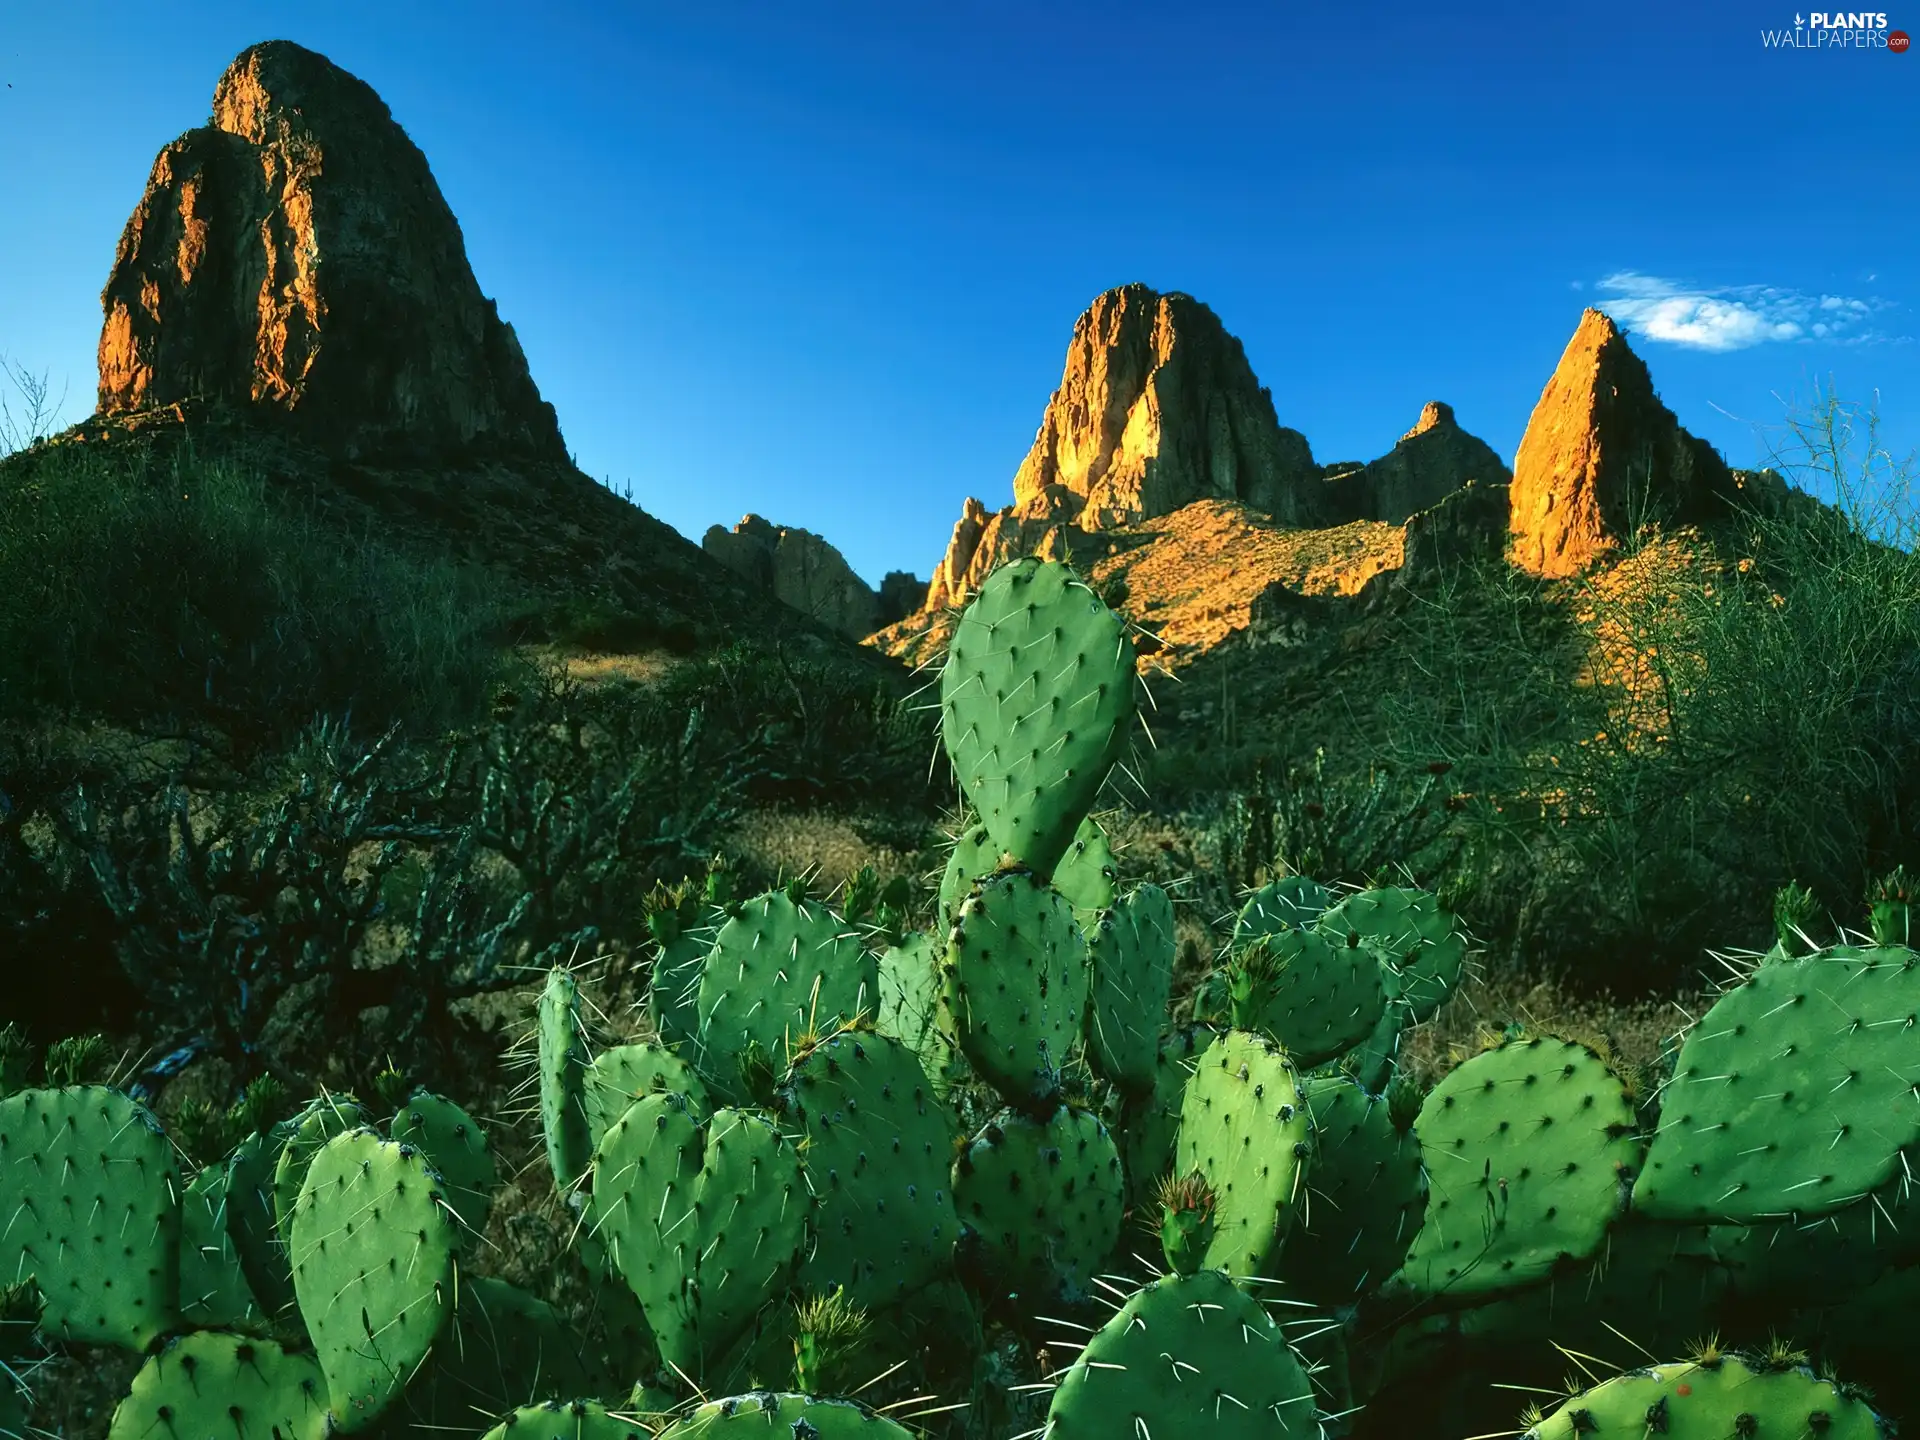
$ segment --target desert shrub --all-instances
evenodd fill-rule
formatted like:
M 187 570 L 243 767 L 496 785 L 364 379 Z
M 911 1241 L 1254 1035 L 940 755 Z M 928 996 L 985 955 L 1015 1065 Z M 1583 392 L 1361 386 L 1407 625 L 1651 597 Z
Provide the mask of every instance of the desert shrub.
M 935 758 L 936 738 L 932 712 L 920 713 L 882 671 L 799 653 L 787 646 L 748 637 L 674 669 L 658 689 L 655 700 L 664 714 L 685 716 L 690 761 L 737 777 L 744 797 L 758 804 L 829 802 L 840 807 L 875 802 L 923 810 L 948 787 L 943 756 Z
M 457 722 L 476 712 L 500 666 L 489 636 L 491 601 L 477 579 L 449 563 L 422 558 L 324 520 L 269 487 L 240 454 L 203 455 L 187 445 L 162 458 L 135 449 L 70 442 L 35 446 L 0 464 L 0 698 L 0 719 L 76 712 L 126 721 L 210 724 L 253 749 L 283 741 L 317 715 L 351 713 L 371 731 L 398 720 L 423 728 Z

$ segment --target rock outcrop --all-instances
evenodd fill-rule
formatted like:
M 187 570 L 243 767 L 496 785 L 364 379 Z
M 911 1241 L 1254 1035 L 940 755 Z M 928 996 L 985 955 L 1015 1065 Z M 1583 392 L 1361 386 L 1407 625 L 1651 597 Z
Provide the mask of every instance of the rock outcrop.
M 929 584 L 908 572 L 891 571 L 884 575 L 878 591 L 879 613 L 879 626 L 890 625 L 922 609 L 929 593 Z
M 1317 469 L 1304 436 L 1278 425 L 1270 393 L 1259 385 L 1240 344 L 1207 306 L 1182 293 L 1159 294 L 1137 283 L 1100 294 L 1075 325 L 1059 388 L 1052 394 L 1033 444 L 1014 477 L 1014 505 L 995 513 L 969 498 L 926 597 L 929 609 L 947 607 L 1004 560 L 1023 554 L 1069 554 L 1085 547 L 1085 536 L 1166 516 L 1200 499 L 1240 501 L 1288 526 L 1315 523 Z
M 461 232 L 423 156 L 370 87 L 320 55 L 287 41 L 251 46 L 234 61 L 216 85 L 210 125 L 189 131 L 159 152 L 146 189 L 125 227 L 103 296 L 104 322 L 99 345 L 98 411 L 110 415 L 193 401 L 220 403 L 289 425 L 306 442 L 347 458 L 438 454 L 477 448 L 566 461 L 554 410 L 540 398 L 518 341 L 471 273 Z
M 748 514 L 730 531 L 719 525 L 711 526 L 701 541 L 705 551 L 751 584 L 774 594 L 782 602 L 851 638 L 864 638 L 883 624 L 881 598 L 856 575 L 836 547 L 821 537 L 803 529 L 777 526 L 756 514 Z
M 1505 486 L 1512 476 L 1493 448 L 1460 427 L 1449 404 L 1432 400 L 1424 406 L 1419 419 L 1388 454 L 1365 465 L 1333 474 L 1325 481 L 1326 499 L 1320 508 L 1331 520 L 1367 519 L 1398 525 L 1435 505 L 1471 481 L 1483 486 Z
M 1582 573 L 1646 522 L 1698 519 L 1738 491 L 1733 476 L 1710 445 L 1688 433 L 1658 398 L 1647 369 L 1606 313 L 1587 309 L 1533 412 L 1516 454 L 1510 491 L 1509 556 L 1514 566 L 1541 577 L 1563 577 Z

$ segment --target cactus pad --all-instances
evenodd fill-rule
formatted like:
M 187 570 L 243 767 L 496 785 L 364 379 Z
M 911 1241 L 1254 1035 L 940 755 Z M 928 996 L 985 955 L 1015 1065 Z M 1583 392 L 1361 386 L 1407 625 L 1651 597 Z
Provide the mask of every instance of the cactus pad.
M 1258 1031 L 1282 1042 L 1302 1067 L 1316 1066 L 1337 1057 L 1369 1037 L 1387 1012 L 1388 996 L 1382 979 L 1383 965 L 1371 949 L 1334 943 L 1321 931 L 1283 927 L 1261 933 L 1233 955 L 1228 968 L 1228 988 L 1236 1028 Z
M 914 1433 L 850 1400 L 824 1399 L 801 1395 L 759 1392 L 704 1403 L 659 1434 L 659 1440 L 751 1440 L 773 1435 L 782 1440 L 911 1440 Z
M 1309 1112 L 1298 1090 L 1296 1069 L 1284 1050 L 1262 1036 L 1229 1031 L 1211 1046 L 1188 1080 L 1183 1099 L 1174 1170 L 1180 1177 L 1199 1172 L 1216 1195 L 1215 1230 L 1202 1264 L 1243 1276 L 1271 1276 L 1274 1257 L 1303 1200 L 1302 1182 L 1312 1134 Z
M 666 1092 L 638 1100 L 609 1128 L 593 1161 L 592 1211 L 594 1228 L 646 1314 L 664 1361 L 697 1378 L 744 1332 L 761 1308 L 785 1289 L 804 1244 L 808 1202 L 799 1157 L 775 1128 L 758 1113 L 723 1109 L 703 1124 L 682 1096 Z
M 390 1123 L 389 1133 L 393 1141 L 422 1151 L 429 1168 L 440 1177 L 442 1193 L 469 1242 L 483 1234 L 497 1177 L 494 1159 L 479 1124 L 451 1100 L 420 1090 L 403 1105 Z
M 1051 1118 L 1040 1122 L 1009 1109 L 997 1115 L 970 1143 L 953 1165 L 953 1191 L 957 1212 L 985 1254 L 988 1272 L 1010 1289 L 1039 1299 L 1060 1295 L 1076 1301 L 1091 1292 L 1091 1280 L 1119 1240 L 1125 1201 L 1125 1186 L 1116 1143 L 1095 1114 L 1062 1106 Z
M 333 1424 L 347 1434 L 364 1428 L 392 1403 L 432 1348 L 453 1310 L 459 1232 L 436 1177 L 419 1151 L 383 1140 L 369 1129 L 338 1134 L 312 1160 L 293 1213 L 289 1243 L 295 1291 L 327 1385 Z
M 1088 1060 L 1097 1073 L 1126 1090 L 1145 1091 L 1154 1086 L 1160 1035 L 1167 1013 L 1176 953 L 1174 913 L 1170 901 L 1162 888 L 1148 883 L 1128 893 L 1105 912 L 1088 941 L 1092 968 L 1092 992 L 1087 1041 Z
M 1172 1171 L 1186 1084 L 1220 1033 L 1210 1026 L 1196 1025 L 1173 1031 L 1163 1039 L 1156 1053 L 1154 1086 L 1150 1093 L 1124 1097 L 1111 1128 L 1120 1136 L 1131 1206 L 1138 1207 L 1154 1194 L 1157 1182 Z
M 228 1228 L 227 1203 L 228 1164 L 222 1163 L 203 1168 L 182 1195 L 179 1288 L 181 1319 L 195 1328 L 257 1330 L 266 1323 L 249 1285 Z
M 916 1057 L 902 1041 L 871 1031 L 850 1028 L 826 1039 L 798 1057 L 781 1091 L 784 1113 L 805 1130 L 805 1177 L 814 1197 L 815 1248 L 801 1267 L 800 1284 L 811 1293 L 827 1294 L 842 1286 L 852 1303 L 874 1310 L 902 1299 L 950 1272 L 958 1226 L 948 1175 L 958 1128 L 944 1103 L 934 1093 Z
M 297 1324 L 290 1264 L 274 1213 L 273 1180 L 278 1158 L 293 1128 L 292 1120 L 282 1122 L 265 1133 L 252 1132 L 241 1141 L 226 1163 L 227 1174 L 224 1189 L 224 1212 L 227 1231 L 248 1286 L 264 1312 L 276 1320 L 291 1319 Z
M 1372 1096 L 1344 1076 L 1323 1075 L 1307 1078 L 1301 1088 L 1313 1122 L 1314 1146 L 1308 1169 L 1308 1195 L 1295 1232 L 1281 1258 L 1281 1277 L 1324 1306 L 1350 1305 L 1395 1272 L 1420 1226 L 1427 1198 L 1419 1140 L 1384 1098 Z
M 482 1440 L 649 1440 L 653 1432 L 634 1419 L 615 1416 L 597 1403 L 588 1401 L 550 1402 L 516 1410 L 487 1432 Z
M 1592 1050 L 1575 1042 L 1535 1036 L 1510 1040 L 1455 1067 L 1426 1098 L 1415 1125 L 1430 1186 L 1425 1216 L 1394 1285 L 1417 1296 L 1465 1299 L 1520 1288 L 1596 1255 L 1625 1206 L 1627 1190 L 1641 1155 L 1633 1107 L 1621 1082 Z
M 1401 887 L 1385 887 L 1354 892 L 1323 913 L 1314 924 L 1337 943 L 1377 948 L 1399 976 L 1395 999 L 1416 1024 L 1431 1019 L 1459 983 L 1464 973 L 1467 942 L 1455 916 L 1427 891 Z
M 0 1206 L 0 1281 L 35 1278 L 45 1302 L 40 1326 L 55 1338 L 140 1349 L 177 1321 L 182 1186 L 171 1147 L 151 1113 L 123 1093 L 101 1086 L 87 1085 L 56 1089 L 25 1089 L 0 1102 Z
M 1049 877 L 1067 852 L 1103 782 L 1129 740 L 1134 709 L 1134 653 L 1123 622 L 1072 570 L 1056 562 L 1027 559 L 1002 566 L 989 577 L 955 628 L 942 674 L 942 730 L 955 775 L 997 852 L 1007 852 L 1040 875 Z
M 144 1362 L 112 1418 L 108 1440 L 150 1440 L 157 1435 L 190 1440 L 217 1436 L 229 1440 L 321 1440 L 328 1432 L 325 1381 L 313 1357 L 287 1351 L 270 1339 L 206 1330 L 178 1337 Z
M 673 1092 L 686 1096 L 694 1110 L 703 1114 L 710 1108 L 706 1087 L 690 1064 L 662 1046 L 641 1042 L 613 1046 L 595 1055 L 584 1076 L 584 1101 L 591 1140 L 596 1147 L 607 1129 L 636 1101 L 650 1093 Z
M 271 1191 L 275 1224 L 284 1246 L 291 1218 L 312 1158 L 334 1137 L 365 1124 L 366 1117 L 357 1103 L 346 1096 L 327 1096 L 311 1102 L 283 1126 L 284 1139 L 275 1158 Z
M 965 1062 L 955 1048 L 952 1038 L 940 1023 L 941 975 L 941 948 L 931 935 L 914 931 L 888 947 L 879 957 L 877 1030 L 903 1040 L 919 1058 L 928 1077 L 937 1088 L 946 1089 L 965 1071 Z
M 1082 820 L 1068 849 L 1055 868 L 1050 882 L 1080 917 L 1087 917 L 1112 905 L 1115 895 L 1115 868 L 1109 840 L 1099 823 L 1089 816 Z M 938 908 L 941 929 L 950 927 L 954 915 L 978 879 L 995 871 L 1004 857 L 985 826 L 973 821 L 964 827 L 956 838 L 941 880 Z
M 959 1045 L 976 1070 L 1011 1102 L 1048 1112 L 1059 1096 L 1061 1068 L 1081 1034 L 1092 982 L 1085 939 L 1066 902 L 1029 870 L 1006 869 L 980 881 L 959 910 L 949 941 L 944 972 L 944 1004 Z
M 1236 917 L 1230 948 L 1238 950 L 1262 935 L 1312 926 L 1334 902 L 1332 892 L 1317 882 L 1302 876 L 1289 876 L 1263 885 L 1250 894 Z
M 699 995 L 698 1066 L 716 1096 L 737 1102 L 756 1099 L 742 1075 L 742 1063 L 756 1057 L 778 1074 L 807 1037 L 828 1032 L 864 1012 L 871 1016 L 878 1004 L 876 961 L 849 926 L 818 900 L 795 900 L 783 891 L 772 891 L 748 901 L 722 927 L 705 963 Z
M 1046 1430 L 1051 1440 L 1127 1440 L 1131 1437 L 1205 1436 L 1213 1440 L 1319 1440 L 1319 1420 L 1312 1381 L 1270 1314 L 1223 1274 L 1205 1269 L 1192 1275 L 1166 1277 L 1141 1288 L 1094 1334 L 1061 1379 L 1051 1399 Z
M 591 1161 L 592 1145 L 585 1107 L 585 1077 L 588 1060 L 577 981 L 561 967 L 550 970 L 536 1007 L 536 1062 L 542 1126 L 549 1166 L 557 1187 L 564 1192 L 576 1183 Z
M 1829 952 L 1762 966 L 1717 1001 L 1687 1034 L 1662 1097 L 1660 1122 L 1634 1194 L 1635 1207 L 1652 1218 L 1742 1223 L 1791 1214 L 1814 1216 L 1846 1206 L 1890 1180 L 1903 1149 L 1920 1141 L 1920 1046 L 1915 1045 L 1914 1016 L 1920 1009 L 1920 956 L 1901 948 Z
M 1731 1437 L 1816 1437 L 1820 1440 L 1881 1440 L 1881 1422 L 1865 1403 L 1799 1365 L 1757 1366 L 1737 1357 L 1715 1355 L 1695 1361 L 1661 1365 L 1624 1373 L 1568 1400 L 1524 1433 L 1522 1440 L 1577 1440 L 1584 1434 L 1635 1436 L 1664 1435 L 1670 1440 L 1727 1440 Z

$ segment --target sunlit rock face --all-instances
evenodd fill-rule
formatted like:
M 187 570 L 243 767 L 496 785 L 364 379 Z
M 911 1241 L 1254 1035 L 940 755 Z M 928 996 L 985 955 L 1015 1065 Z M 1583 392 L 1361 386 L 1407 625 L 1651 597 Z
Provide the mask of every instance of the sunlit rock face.
M 1587 309 L 1533 412 L 1515 457 L 1509 495 L 1510 561 L 1518 568 L 1546 578 L 1580 574 L 1620 544 L 1643 519 L 1690 519 L 1740 487 L 1712 446 L 1686 432 L 1656 394 L 1648 370 L 1606 314 Z
M 1073 532 L 1100 532 L 1171 514 L 1200 499 L 1241 501 L 1288 524 L 1313 524 L 1319 474 L 1303 435 L 1278 424 L 1270 393 L 1259 385 L 1241 346 L 1209 308 L 1191 296 L 1128 285 L 1100 294 L 1076 322 L 1059 386 L 1049 400 L 1033 444 L 1014 477 L 1014 505 L 995 513 L 970 498 L 928 591 L 927 608 L 945 609 L 1007 559 L 1023 554 L 1067 554 Z
M 477 446 L 563 460 L 566 454 L 553 409 L 541 399 L 513 330 L 481 292 L 467 259 L 461 231 L 423 156 L 370 87 L 323 57 L 288 41 L 251 46 L 232 63 L 216 85 L 211 124 L 189 131 L 159 152 L 146 189 L 126 225 L 104 293 L 97 406 L 105 415 L 195 400 L 227 404 L 296 429 L 309 441 L 347 458 L 401 452 L 435 454 Z

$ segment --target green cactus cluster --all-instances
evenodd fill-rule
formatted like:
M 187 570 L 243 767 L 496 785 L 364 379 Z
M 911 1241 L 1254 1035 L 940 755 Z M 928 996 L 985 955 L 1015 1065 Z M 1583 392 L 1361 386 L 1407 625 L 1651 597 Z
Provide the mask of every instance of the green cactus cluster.
M 1512 1433 L 1513 1396 L 1585 1372 L 1582 1390 L 1520 1421 L 1530 1440 L 1597 1434 L 1850 1437 L 1879 1432 L 1880 1409 L 1758 1332 L 1789 1327 L 1821 1364 L 1870 1375 L 1900 1407 L 1920 1396 L 1886 1344 L 1920 1299 L 1920 1230 L 1911 1193 L 1920 1140 L 1920 959 L 1904 943 L 1905 872 L 1875 888 L 1873 945 L 1814 946 L 1805 896 L 1782 901 L 1781 941 L 1678 1035 L 1658 1076 L 1621 1075 L 1601 1044 L 1513 1027 L 1427 1084 L 1403 1060 L 1468 972 L 1471 940 L 1448 904 L 1409 883 L 1343 890 L 1287 875 L 1242 898 L 1212 976 L 1175 975 L 1175 885 L 1132 884 L 1092 808 L 1131 740 L 1136 679 L 1127 624 L 1064 564 L 1026 559 L 995 572 L 960 618 L 939 679 L 942 734 L 969 812 L 917 932 L 910 887 L 864 873 L 830 905 L 798 882 L 736 898 L 728 872 L 649 898 L 644 1018 L 624 1028 L 586 974 L 553 968 L 527 994 L 530 1132 L 498 1150 L 475 1112 L 389 1072 L 377 1082 L 385 1126 L 347 1094 L 289 1107 L 267 1086 L 231 1107 L 182 1111 L 177 1148 L 146 1104 L 100 1080 L 102 1045 L 33 1048 L 0 1031 L 0 1284 L 31 1286 L 32 1307 L 0 1295 L 0 1430 L 26 1424 L 19 1346 L 116 1345 L 141 1354 L 114 1438 L 444 1434 L 546 1440 L 746 1436 L 1074 1440 Z M 495 1274 L 527 1206 L 495 1204 L 504 1173 L 526 1156 L 526 1188 L 573 1245 L 564 1306 Z M 1656 1363 L 1718 1328 L 1748 1348 Z

